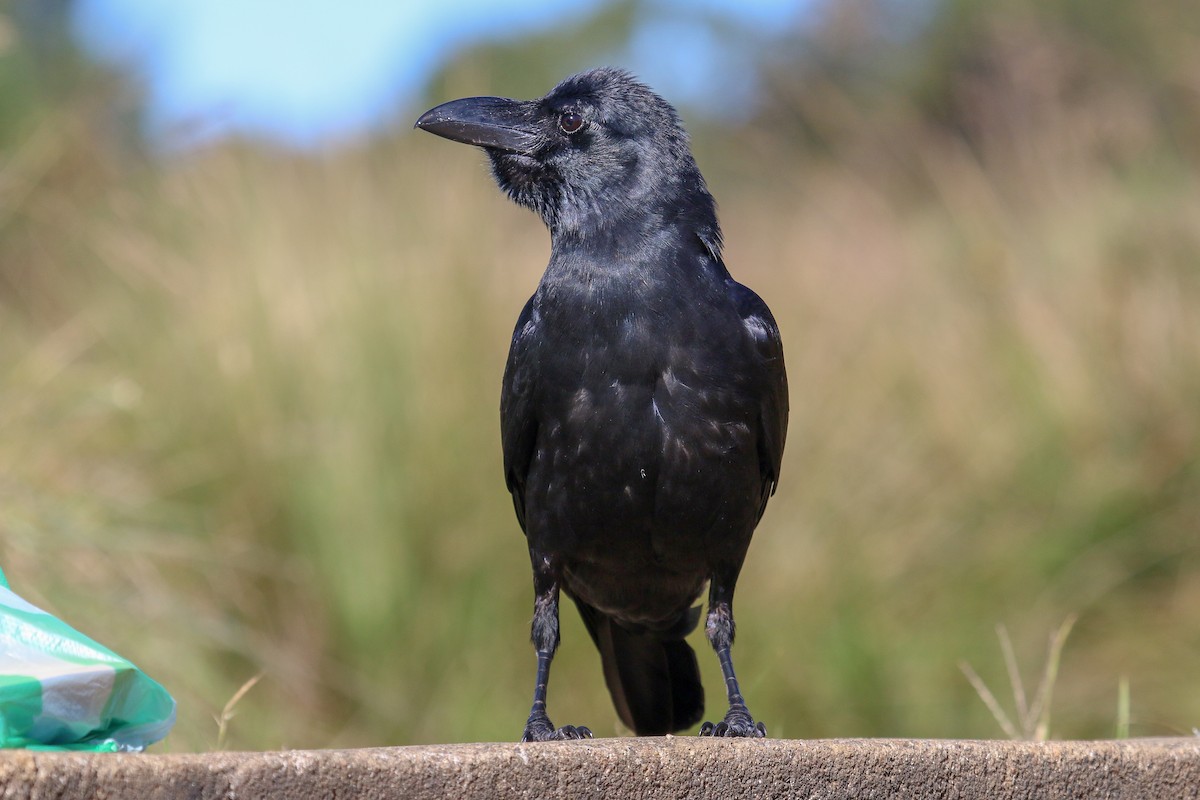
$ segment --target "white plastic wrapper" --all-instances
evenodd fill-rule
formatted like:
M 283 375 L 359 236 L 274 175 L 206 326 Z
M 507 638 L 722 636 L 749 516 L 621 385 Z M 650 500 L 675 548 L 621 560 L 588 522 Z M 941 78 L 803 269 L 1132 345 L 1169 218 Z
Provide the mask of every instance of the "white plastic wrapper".
M 95 750 L 101 751 L 140 750 L 166 736 L 175 721 L 175 702 L 165 689 L 126 660 L 11 592 L 0 572 L 0 748 Z

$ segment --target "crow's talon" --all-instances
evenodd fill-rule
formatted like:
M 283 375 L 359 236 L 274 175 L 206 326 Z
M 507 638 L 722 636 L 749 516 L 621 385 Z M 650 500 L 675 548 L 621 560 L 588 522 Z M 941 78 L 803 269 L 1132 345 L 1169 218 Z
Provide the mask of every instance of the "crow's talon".
M 548 718 L 530 720 L 525 729 L 521 741 L 530 742 L 587 739 L 594 738 L 591 730 L 584 726 L 566 725 L 556 729 Z
M 557 729 L 554 733 L 553 738 L 566 740 L 571 739 L 592 739 L 593 735 L 590 729 L 584 726 L 565 725 Z
M 754 721 L 744 709 L 731 709 L 726 718 L 715 724 L 706 721 L 700 728 L 699 735 L 726 738 L 765 738 L 767 734 L 764 723 Z

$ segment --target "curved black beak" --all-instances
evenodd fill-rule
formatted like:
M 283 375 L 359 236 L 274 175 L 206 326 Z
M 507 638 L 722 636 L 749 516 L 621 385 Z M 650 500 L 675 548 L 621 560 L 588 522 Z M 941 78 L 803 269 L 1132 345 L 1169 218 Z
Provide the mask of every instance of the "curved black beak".
M 415 127 L 454 141 L 518 154 L 531 155 L 538 135 L 530 122 L 530 107 L 528 103 L 500 97 L 471 97 L 447 102 L 428 111 L 417 120 Z

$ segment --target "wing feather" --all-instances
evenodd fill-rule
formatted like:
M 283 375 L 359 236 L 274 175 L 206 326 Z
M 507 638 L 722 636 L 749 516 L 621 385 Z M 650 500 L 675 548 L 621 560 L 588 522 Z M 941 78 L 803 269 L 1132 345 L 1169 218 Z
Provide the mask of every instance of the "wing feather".
M 513 498 L 514 508 L 523 532 L 526 526 L 525 507 L 525 484 L 536 443 L 537 423 L 532 400 L 534 363 L 527 357 L 530 344 L 535 338 L 537 325 L 532 308 L 533 302 L 532 296 L 523 309 L 515 326 L 503 379 L 500 410 L 503 462 L 506 484 Z
M 742 319 L 743 327 L 763 370 L 763 382 L 760 393 L 758 446 L 763 486 L 759 517 L 765 509 L 767 501 L 777 488 L 786 436 L 789 408 L 787 381 L 783 353 L 782 341 L 777 323 L 765 302 L 749 288 L 730 280 L 733 300 Z

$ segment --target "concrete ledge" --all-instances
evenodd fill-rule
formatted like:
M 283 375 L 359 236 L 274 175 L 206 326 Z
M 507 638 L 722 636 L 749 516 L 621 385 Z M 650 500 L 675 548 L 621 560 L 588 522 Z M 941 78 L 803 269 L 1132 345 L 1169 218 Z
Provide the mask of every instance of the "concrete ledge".
M 1200 799 L 1200 738 L 1035 743 L 935 740 L 804 740 L 716 741 L 688 736 L 537 744 L 474 744 L 346 750 L 178 755 L 49 753 L 0 750 L 0 797 L 10 800 L 134 798 L 293 798 L 543 798 L 547 797 L 742 798 L 953 798 L 991 800 L 1014 798 L 1158 798 L 1178 800 Z

